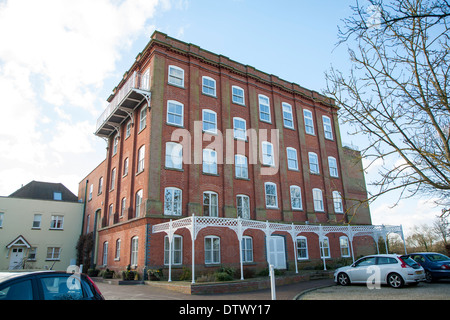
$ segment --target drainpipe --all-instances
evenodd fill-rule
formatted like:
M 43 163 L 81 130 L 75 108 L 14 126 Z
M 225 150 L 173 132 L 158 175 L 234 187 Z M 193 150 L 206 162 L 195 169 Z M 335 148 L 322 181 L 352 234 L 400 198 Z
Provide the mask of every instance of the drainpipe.
M 91 264 L 90 268 L 93 269 L 95 269 L 96 265 L 94 260 L 96 251 L 96 239 L 97 227 L 97 223 L 98 209 L 95 213 L 94 221 L 93 236 L 93 242 L 91 256 Z
M 86 208 L 87 198 L 87 194 L 88 184 L 89 180 L 87 179 L 86 178 L 85 194 L 83 210 L 82 224 L 81 229 L 81 235 L 83 235 L 84 226 L 85 216 Z

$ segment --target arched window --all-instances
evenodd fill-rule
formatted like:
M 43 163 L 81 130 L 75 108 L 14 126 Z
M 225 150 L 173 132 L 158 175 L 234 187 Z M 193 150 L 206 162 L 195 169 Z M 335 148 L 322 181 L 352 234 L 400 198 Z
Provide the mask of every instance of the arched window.
M 297 250 L 297 260 L 303 260 L 308 259 L 308 253 L 307 238 L 303 236 L 299 236 L 296 238 Z
M 218 194 L 214 192 L 210 191 L 205 191 L 207 192 L 203 192 L 203 216 L 218 217 Z
M 320 189 L 315 188 L 314 190 L 313 188 L 313 194 L 314 210 L 317 212 L 323 212 L 324 210 L 324 205 L 323 201 L 322 190 Z
M 219 264 L 220 262 L 220 238 L 216 236 L 206 236 L 204 240 L 205 242 L 205 264 Z
M 266 204 L 266 208 L 278 208 L 277 195 L 277 188 L 275 183 L 270 182 L 266 182 L 265 185 L 265 194 Z
M 131 247 L 130 264 L 132 267 L 136 267 L 138 263 L 138 237 L 136 236 L 131 239 Z

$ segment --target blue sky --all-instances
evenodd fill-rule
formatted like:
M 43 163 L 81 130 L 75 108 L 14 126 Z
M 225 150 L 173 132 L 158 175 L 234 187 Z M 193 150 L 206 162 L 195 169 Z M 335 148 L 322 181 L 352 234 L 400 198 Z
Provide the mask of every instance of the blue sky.
M 8 195 L 31 180 L 61 182 L 77 195 L 79 182 L 105 158 L 106 141 L 94 136 L 96 120 L 107 105 L 106 99 L 147 43 L 155 29 L 186 42 L 194 43 L 207 50 L 227 56 L 232 59 L 321 93 L 326 85 L 324 73 L 332 66 L 345 71 L 349 68 L 346 46 L 335 48 L 337 40 L 337 26 L 341 20 L 351 14 L 350 6 L 355 0 L 289 1 L 221 0 L 34 0 L 0 0 L 0 90 L 2 115 L 0 129 L 0 195 Z M 401 203 L 395 209 L 389 209 L 396 199 L 387 197 L 371 206 L 373 224 L 404 224 L 405 229 L 433 218 L 439 211 L 420 199 Z M 345 127 L 341 127 L 343 142 L 361 147 L 365 140 L 347 136 Z M 370 170 L 365 178 L 369 181 L 376 170 Z

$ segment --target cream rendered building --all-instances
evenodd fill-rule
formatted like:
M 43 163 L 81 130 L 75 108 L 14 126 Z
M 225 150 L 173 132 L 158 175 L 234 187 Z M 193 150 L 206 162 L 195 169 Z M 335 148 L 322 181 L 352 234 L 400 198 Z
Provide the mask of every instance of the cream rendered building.
M 76 244 L 81 233 L 83 213 L 83 203 L 79 203 L 77 197 L 61 184 L 32 181 L 12 194 L 8 197 L 0 197 L 0 270 L 23 269 L 43 269 L 66 270 L 68 266 L 76 263 Z

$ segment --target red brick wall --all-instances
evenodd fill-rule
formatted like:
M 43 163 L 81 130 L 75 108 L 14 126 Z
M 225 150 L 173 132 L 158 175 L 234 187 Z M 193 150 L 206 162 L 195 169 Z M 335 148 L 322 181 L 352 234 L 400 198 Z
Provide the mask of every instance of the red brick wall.
M 125 223 L 134 213 L 136 192 L 142 188 L 144 197 L 142 205 L 145 209 L 150 224 L 179 217 L 163 216 L 164 188 L 173 186 L 182 190 L 182 217 L 202 214 L 203 191 L 212 191 L 218 193 L 219 217 L 236 217 L 236 194 L 244 194 L 250 197 L 251 219 L 301 223 L 332 223 L 346 221 L 345 214 L 334 214 L 332 191 L 339 191 L 345 199 L 348 188 L 344 188 L 344 172 L 341 167 L 342 157 L 336 109 L 327 98 L 276 77 L 202 50 L 196 46 L 182 43 L 157 33 L 153 37 L 186 51 L 176 51 L 171 47 L 155 44 L 148 46 L 145 53 L 140 56 L 131 69 L 141 71 L 150 67 L 152 98 L 146 120 L 146 128 L 139 132 L 139 116 L 141 107 L 148 108 L 145 101 L 133 112 L 134 122 L 130 137 L 125 137 L 126 120 L 120 128 L 120 139 L 117 154 L 112 155 L 114 134 L 111 136 L 105 162 L 88 177 L 95 180 L 100 173 L 104 175 L 103 196 L 88 206 L 88 213 L 101 207 L 103 216 L 107 215 L 109 205 L 113 204 L 116 217 L 104 220 L 99 236 L 99 260 L 102 255 L 102 242 L 109 241 L 111 251 L 115 246 L 115 239 L 124 237 L 122 255 L 127 256 L 126 250 L 134 233 L 139 233 L 139 245 L 143 244 L 146 218 Z M 233 129 L 233 117 L 240 117 L 246 120 L 247 129 L 279 129 L 279 170 L 273 175 L 261 175 L 262 164 L 248 165 L 249 180 L 235 179 L 234 164 L 218 164 L 218 175 L 202 174 L 202 164 L 184 164 L 182 170 L 169 170 L 165 168 L 165 144 L 171 140 L 172 132 L 181 128 L 166 124 L 167 100 L 174 100 L 184 104 L 184 119 L 183 128 L 192 133 L 191 146 L 191 163 L 194 159 L 194 121 L 202 121 L 202 109 L 214 110 L 218 115 L 217 127 L 226 142 L 225 129 Z M 221 263 L 236 263 L 236 251 L 238 247 L 236 236 L 232 230 L 218 228 L 214 230 L 201 230 L 196 242 L 196 264 L 204 265 L 204 237 L 206 233 L 220 235 L 222 252 Z M 150 247 L 149 266 L 163 266 L 163 234 L 152 234 L 149 243 Z M 248 234 L 254 237 L 254 256 L 256 264 L 265 265 L 264 236 L 262 232 L 247 230 Z M 277 185 L 278 209 L 266 209 L 264 182 L 272 182 Z M 168 84 L 168 70 L 170 64 L 184 69 L 184 89 Z M 270 98 L 271 125 L 259 120 L 258 93 Z M 303 210 L 291 210 L 290 185 L 301 186 Z M 216 98 L 202 93 L 202 75 L 216 79 Z M 282 102 L 290 103 L 293 113 L 294 129 L 284 128 L 283 123 Z M 296 148 L 299 167 L 298 171 L 287 170 L 286 147 Z M 183 263 L 190 265 L 191 235 L 186 231 L 180 231 L 183 235 Z M 312 188 L 322 189 L 325 212 L 314 212 Z M 305 134 L 303 109 L 309 109 L 313 114 L 315 135 Z M 310 259 L 320 259 L 317 236 L 312 233 L 308 240 Z M 320 171 L 318 175 L 309 173 L 308 152 L 314 152 L 318 155 Z M 232 85 L 240 86 L 244 91 L 245 107 L 232 102 Z M 323 114 L 331 118 L 333 140 L 325 140 L 322 119 Z M 136 175 L 138 149 L 145 144 L 145 170 Z M 329 177 L 328 156 L 334 157 L 338 164 L 339 178 Z M 330 237 L 332 257 L 340 257 L 338 235 Z M 293 246 L 290 236 L 286 235 L 287 260 L 293 261 Z M 119 216 L 122 197 L 127 197 L 128 215 Z M 113 168 L 117 169 L 115 189 L 110 191 L 110 175 Z M 122 260 L 111 263 L 114 268 L 123 267 L 130 263 Z M 129 162 L 128 175 L 123 176 L 123 163 L 128 156 Z M 245 154 L 250 162 L 250 143 L 245 142 Z M 144 264 L 145 251 L 139 251 L 139 261 Z M 207 147 L 212 141 L 203 141 L 200 149 Z M 238 142 L 233 140 L 235 155 L 237 151 Z M 223 159 L 228 150 L 223 149 Z M 219 137 L 213 135 L 212 142 Z M 83 190 L 80 182 L 80 195 Z M 114 256 L 112 251 L 108 256 Z

